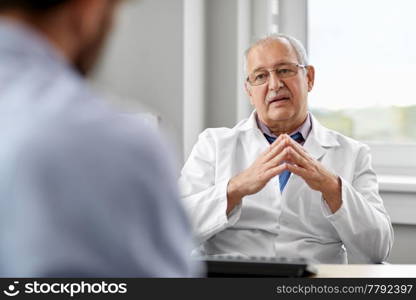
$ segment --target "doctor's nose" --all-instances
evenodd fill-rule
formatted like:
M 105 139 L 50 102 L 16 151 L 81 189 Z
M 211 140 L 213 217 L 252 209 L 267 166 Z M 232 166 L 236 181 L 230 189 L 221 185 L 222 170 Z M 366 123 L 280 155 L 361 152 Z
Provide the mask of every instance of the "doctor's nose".
M 270 72 L 269 76 L 268 87 L 269 90 L 278 90 L 283 87 L 284 87 L 284 83 L 276 74 L 276 72 Z

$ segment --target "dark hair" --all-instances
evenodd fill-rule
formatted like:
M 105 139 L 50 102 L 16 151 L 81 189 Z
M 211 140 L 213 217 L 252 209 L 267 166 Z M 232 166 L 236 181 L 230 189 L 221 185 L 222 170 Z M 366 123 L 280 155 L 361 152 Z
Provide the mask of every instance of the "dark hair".
M 43 11 L 54 8 L 55 7 L 69 1 L 70 0 L 0 0 L 0 11 L 6 9 L 20 9 L 32 11 Z

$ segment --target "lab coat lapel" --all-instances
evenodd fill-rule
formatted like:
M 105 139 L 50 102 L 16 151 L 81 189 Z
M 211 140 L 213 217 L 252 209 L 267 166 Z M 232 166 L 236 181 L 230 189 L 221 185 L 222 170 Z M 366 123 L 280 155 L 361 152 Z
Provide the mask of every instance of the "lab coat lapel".
M 320 140 L 316 137 L 315 132 L 312 131 L 306 141 L 305 140 L 304 148 L 314 159 L 319 160 L 324 156 L 327 150 L 322 144 Z
M 304 145 L 305 150 L 314 158 L 317 160 L 322 160 L 323 157 L 330 148 L 339 146 L 339 144 L 335 137 L 331 131 L 324 127 L 311 115 L 311 119 L 312 129 Z

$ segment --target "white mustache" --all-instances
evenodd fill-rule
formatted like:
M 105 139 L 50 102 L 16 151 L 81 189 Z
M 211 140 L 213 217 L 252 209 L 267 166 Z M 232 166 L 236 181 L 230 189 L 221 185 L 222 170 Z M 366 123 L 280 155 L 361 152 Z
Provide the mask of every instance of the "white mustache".
M 277 97 L 278 95 L 277 91 L 273 90 L 274 91 L 271 91 L 267 94 L 266 99 L 268 102 Z
M 266 102 L 268 103 L 272 101 L 278 97 L 290 97 L 291 94 L 290 93 L 286 88 L 280 88 L 282 89 L 274 90 L 270 91 L 266 96 Z

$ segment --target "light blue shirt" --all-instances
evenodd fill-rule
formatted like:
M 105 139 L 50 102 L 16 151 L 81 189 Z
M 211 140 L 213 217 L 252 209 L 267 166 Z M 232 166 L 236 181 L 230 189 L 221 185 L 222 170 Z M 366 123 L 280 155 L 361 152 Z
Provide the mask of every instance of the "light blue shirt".
M 122 277 L 184 277 L 197 275 L 200 269 L 189 257 L 193 245 L 188 221 L 179 200 L 172 163 L 163 144 L 152 130 L 137 120 L 128 120 L 111 111 L 89 90 L 84 81 L 43 37 L 27 28 L 0 19 L 0 246 L 0 277 L 73 276 Z

